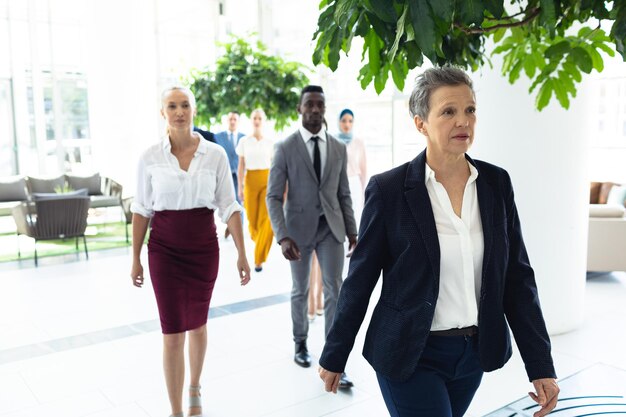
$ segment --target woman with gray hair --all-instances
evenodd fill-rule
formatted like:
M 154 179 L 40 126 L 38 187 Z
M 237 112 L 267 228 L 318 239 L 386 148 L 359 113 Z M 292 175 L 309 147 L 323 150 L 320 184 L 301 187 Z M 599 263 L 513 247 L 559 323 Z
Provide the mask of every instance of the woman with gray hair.
M 476 118 L 475 95 L 470 78 L 462 70 L 451 67 L 436 67 L 425 71 L 418 78 L 410 99 L 410 112 L 417 130 L 426 138 L 427 148 L 410 162 L 371 178 L 367 187 L 358 243 L 351 258 L 349 272 L 340 292 L 336 314 L 321 357 L 319 373 L 327 391 L 335 392 L 366 311 L 370 297 L 382 271 L 382 290 L 367 332 L 363 353 L 376 372 L 381 391 L 391 416 L 430 417 L 461 417 L 467 410 L 485 372 L 501 368 L 512 354 L 509 326 L 513 333 L 530 379 L 536 392 L 528 394 L 538 403 L 534 417 L 546 416 L 557 404 L 558 391 L 549 338 L 539 303 L 534 274 L 524 245 L 510 177 L 504 169 L 469 157 L 467 153 L 473 143 Z

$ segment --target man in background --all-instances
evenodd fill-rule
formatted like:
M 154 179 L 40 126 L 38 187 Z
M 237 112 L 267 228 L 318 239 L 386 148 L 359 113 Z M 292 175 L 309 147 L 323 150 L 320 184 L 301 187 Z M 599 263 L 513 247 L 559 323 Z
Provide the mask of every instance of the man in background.
M 228 129 L 215 134 L 214 137 L 216 143 L 224 148 L 228 156 L 235 192 L 235 196 L 240 204 L 242 204 L 238 197 L 238 179 L 237 177 L 239 157 L 235 150 L 241 138 L 245 136 L 244 134 L 238 131 L 239 113 L 235 111 L 229 112 L 227 117 L 228 123 Z M 225 238 L 227 238 L 230 234 L 228 227 L 225 232 Z

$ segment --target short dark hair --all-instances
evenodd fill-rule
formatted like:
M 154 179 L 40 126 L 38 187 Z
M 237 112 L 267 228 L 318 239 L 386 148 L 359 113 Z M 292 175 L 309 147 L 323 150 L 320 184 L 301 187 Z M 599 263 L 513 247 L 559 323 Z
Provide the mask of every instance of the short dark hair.
M 299 102 L 301 103 L 303 97 L 305 93 L 319 93 L 324 94 L 324 92 L 321 86 L 315 85 L 307 85 L 302 89 Z
M 235 115 L 240 116 L 240 113 L 239 112 L 235 110 L 231 110 L 230 112 L 229 110 L 229 114 L 237 114 Z

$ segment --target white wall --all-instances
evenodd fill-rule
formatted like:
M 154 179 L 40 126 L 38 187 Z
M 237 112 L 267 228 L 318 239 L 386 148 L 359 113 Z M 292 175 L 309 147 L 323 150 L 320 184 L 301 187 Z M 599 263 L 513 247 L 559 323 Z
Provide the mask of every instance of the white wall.
M 588 137 L 587 100 L 589 93 L 586 81 L 579 88 L 578 97 L 573 101 L 570 110 L 563 110 L 558 104 L 552 103 L 540 113 L 534 109 L 534 98 L 528 92 L 529 83 L 524 78 L 512 86 L 496 71 L 485 69 L 481 73 L 473 75 L 477 97 L 478 121 L 475 144 L 470 153 L 474 158 L 485 160 L 505 168 L 511 176 L 516 193 L 516 200 L 528 253 L 535 272 L 544 314 L 550 333 L 555 334 L 573 330 L 582 323 L 584 307 L 584 291 L 586 276 L 586 259 L 588 204 Z M 500 68 L 496 60 L 495 67 Z

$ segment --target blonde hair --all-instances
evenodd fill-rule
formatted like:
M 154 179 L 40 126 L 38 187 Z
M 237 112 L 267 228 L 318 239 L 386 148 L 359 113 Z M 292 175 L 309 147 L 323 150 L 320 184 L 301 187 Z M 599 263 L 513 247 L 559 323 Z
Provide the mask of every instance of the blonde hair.
M 187 95 L 192 108 L 196 109 L 196 101 L 195 97 L 193 93 L 189 88 L 182 86 L 178 85 L 174 85 L 167 88 L 162 92 L 161 97 L 161 103 L 162 109 L 165 99 L 169 93 L 176 90 L 181 91 Z
M 257 113 L 261 115 L 263 120 L 267 119 L 267 117 L 263 109 L 262 108 L 258 108 L 254 110 L 250 113 L 250 118 L 252 118 L 255 113 Z

